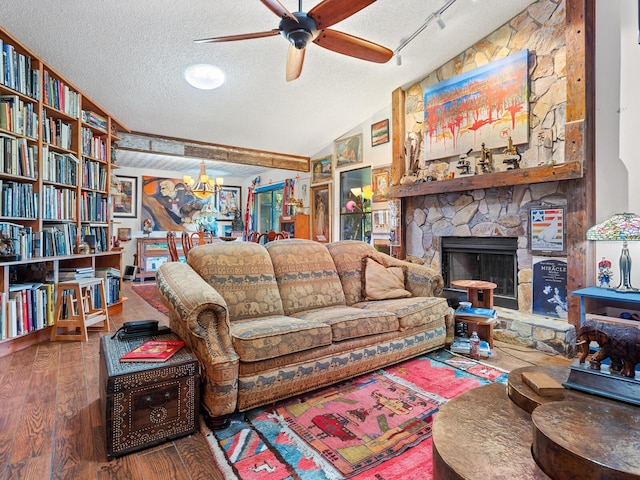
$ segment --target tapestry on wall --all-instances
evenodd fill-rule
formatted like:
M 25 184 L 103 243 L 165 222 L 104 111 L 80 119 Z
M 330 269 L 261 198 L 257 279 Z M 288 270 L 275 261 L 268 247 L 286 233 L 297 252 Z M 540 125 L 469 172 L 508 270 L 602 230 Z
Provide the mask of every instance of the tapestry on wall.
M 141 220 L 150 219 L 152 224 L 152 230 L 157 231 L 196 230 L 201 211 L 213 197 L 204 200 L 196 198 L 188 192 L 182 180 L 177 179 L 142 176 L 142 209 Z
M 529 134 L 528 73 L 528 49 L 428 87 L 424 91 L 424 148 L 426 160 L 450 157 L 471 151 L 480 151 L 483 144 L 490 149 L 508 146 L 509 136 L 515 144 L 527 143 Z
M 533 271 L 532 290 L 532 313 L 566 319 L 568 318 L 567 279 L 567 262 L 566 258 L 532 257 Z

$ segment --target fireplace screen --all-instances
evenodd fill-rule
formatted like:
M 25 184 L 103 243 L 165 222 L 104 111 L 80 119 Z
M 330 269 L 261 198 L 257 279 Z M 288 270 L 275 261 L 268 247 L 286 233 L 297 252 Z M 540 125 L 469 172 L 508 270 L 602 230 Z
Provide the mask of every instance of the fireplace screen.
M 451 286 L 451 281 L 460 280 L 481 280 L 493 282 L 498 286 L 494 291 L 494 305 L 517 309 L 517 238 L 491 237 L 442 237 L 442 273 L 445 284 L 445 291 L 449 297 L 458 297 L 464 294 L 465 290 Z

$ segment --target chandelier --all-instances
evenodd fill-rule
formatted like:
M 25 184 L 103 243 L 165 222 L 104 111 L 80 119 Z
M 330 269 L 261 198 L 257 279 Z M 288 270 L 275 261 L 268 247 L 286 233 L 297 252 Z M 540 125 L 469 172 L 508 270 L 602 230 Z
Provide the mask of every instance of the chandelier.
M 194 180 L 192 177 L 187 175 L 183 176 L 183 181 L 188 191 L 198 198 L 203 199 L 207 198 L 213 194 L 217 194 L 222 186 L 224 182 L 222 177 L 218 177 L 214 180 L 209 178 L 206 172 L 205 162 L 203 160 L 200 165 L 200 172 L 198 178 Z

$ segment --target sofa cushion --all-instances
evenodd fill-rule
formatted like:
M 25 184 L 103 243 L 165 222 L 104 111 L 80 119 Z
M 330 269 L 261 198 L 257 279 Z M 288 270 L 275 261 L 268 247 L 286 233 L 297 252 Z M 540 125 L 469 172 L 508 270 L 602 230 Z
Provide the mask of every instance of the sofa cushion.
M 220 242 L 205 245 L 194 248 L 188 253 L 188 264 L 206 281 L 219 292 L 227 304 L 230 321 L 274 315 L 280 315 L 284 313 L 279 291 L 270 257 L 263 245 L 251 242 Z M 183 288 L 190 288 L 187 284 Z
M 326 246 L 332 257 L 342 284 L 346 305 L 351 305 L 364 300 L 362 293 L 362 265 L 364 256 L 371 256 L 376 259 L 376 250 L 370 245 L 364 242 L 351 240 L 329 243 Z
M 258 319 L 238 321 L 231 324 L 231 333 L 234 349 L 242 361 L 249 362 L 263 360 L 318 347 L 329 345 L 332 341 L 331 327 L 323 323 L 283 316 L 271 316 Z
M 415 327 L 424 325 L 428 325 L 434 321 L 439 321 L 449 312 L 449 307 L 445 298 L 437 297 L 413 297 L 409 298 L 361 302 L 353 306 L 367 311 L 376 310 L 384 310 L 393 312 L 397 315 L 399 322 L 400 330 L 404 330 Z
M 386 310 L 382 307 L 378 309 L 363 309 L 343 306 L 341 307 L 332 307 L 298 313 L 294 317 L 315 322 L 321 322 L 331 327 L 333 341 L 339 341 L 371 335 L 399 330 L 399 324 L 397 316 L 391 311 Z
M 268 243 L 266 248 L 271 258 L 284 309 L 285 315 L 293 315 L 298 312 L 314 309 L 346 304 L 340 280 L 332 258 L 325 246 L 315 241 L 299 239 L 290 239 Z
M 392 266 L 386 267 L 381 264 L 371 257 L 368 256 L 363 258 L 363 295 L 366 300 L 381 300 L 398 298 L 411 297 L 411 293 L 404 288 L 406 268 L 398 266 Z

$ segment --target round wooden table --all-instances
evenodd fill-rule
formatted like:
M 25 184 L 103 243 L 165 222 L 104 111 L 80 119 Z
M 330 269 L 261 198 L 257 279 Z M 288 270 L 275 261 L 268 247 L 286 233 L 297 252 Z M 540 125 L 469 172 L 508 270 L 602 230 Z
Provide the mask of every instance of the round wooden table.
M 493 309 L 493 291 L 498 285 L 492 282 L 477 280 L 455 280 L 450 282 L 453 286 L 467 289 L 467 293 L 468 301 L 471 302 L 473 307 Z M 478 293 L 481 289 L 482 293 L 482 301 L 479 300 Z

